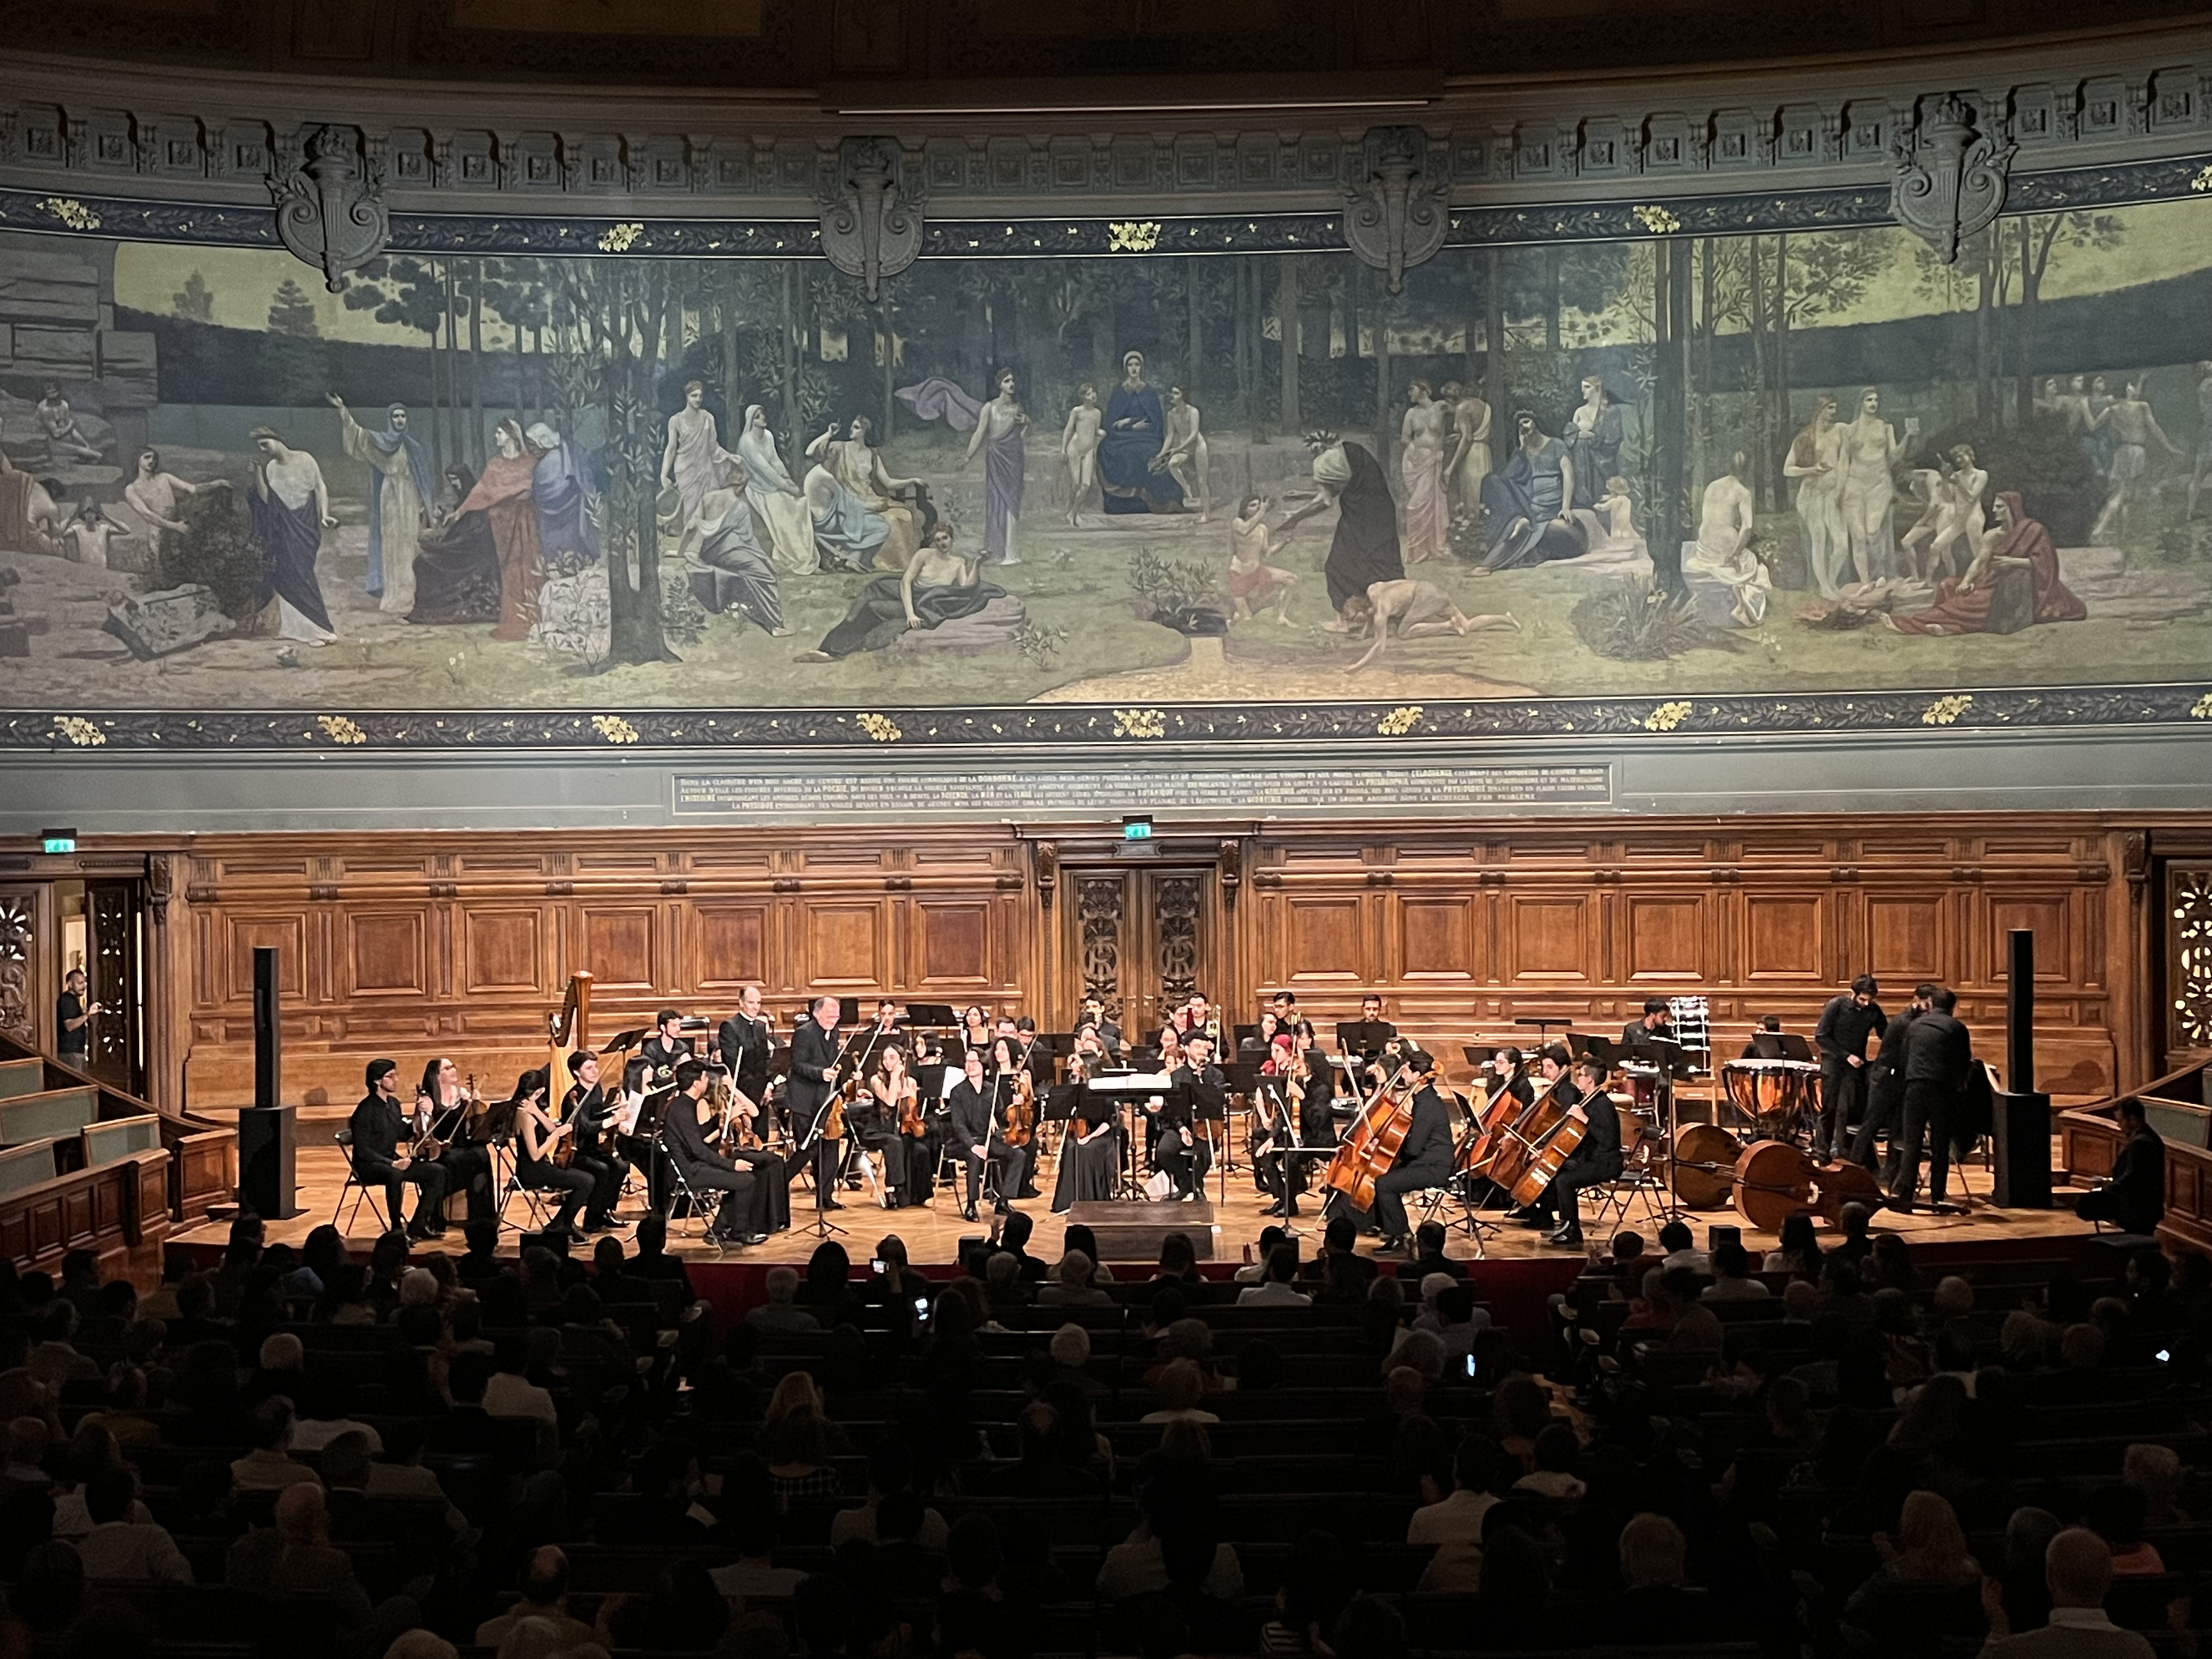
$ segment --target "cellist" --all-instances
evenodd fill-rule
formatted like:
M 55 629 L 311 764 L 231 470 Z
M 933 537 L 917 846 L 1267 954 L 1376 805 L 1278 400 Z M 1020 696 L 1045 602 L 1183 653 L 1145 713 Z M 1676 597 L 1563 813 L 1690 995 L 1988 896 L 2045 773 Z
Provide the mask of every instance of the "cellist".
M 1402 1062 L 1420 1081 L 1411 1100 L 1410 1121 L 1390 1170 L 1375 1180 L 1373 1212 L 1382 1234 L 1378 1253 L 1408 1252 L 1410 1232 L 1402 1194 L 1444 1185 L 1451 1177 L 1454 1152 L 1449 1106 L 1435 1085 L 1435 1063 L 1427 1054 L 1408 1045 Z
M 1561 1088 L 1575 1090 L 1575 1103 L 1569 1107 L 1567 1116 L 1585 1125 L 1583 1139 L 1560 1168 L 1547 1189 L 1528 1211 L 1526 1224 L 1540 1226 L 1555 1215 L 1565 1217 L 1548 1241 L 1554 1244 L 1579 1249 L 1584 1244 L 1577 1206 L 1580 1189 L 1618 1178 L 1624 1165 L 1619 1113 L 1606 1087 L 1606 1067 L 1595 1059 L 1585 1058 L 1574 1066 L 1571 1082 Z

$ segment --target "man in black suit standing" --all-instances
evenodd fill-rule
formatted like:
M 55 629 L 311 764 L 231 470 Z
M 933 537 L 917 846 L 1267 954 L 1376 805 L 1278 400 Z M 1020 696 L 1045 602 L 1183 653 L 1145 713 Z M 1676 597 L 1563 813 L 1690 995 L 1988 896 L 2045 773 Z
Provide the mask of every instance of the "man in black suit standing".
M 1225 1078 L 1212 1062 L 1212 1040 L 1202 1033 L 1190 1036 L 1184 1042 L 1184 1063 L 1170 1074 L 1170 1089 L 1158 1109 L 1154 1149 L 1155 1164 L 1174 1181 L 1179 1200 L 1188 1201 L 1200 1196 L 1212 1164 L 1212 1146 L 1199 1127 L 1200 1121 L 1214 1121 L 1221 1112 L 1225 1098 Z
M 1619 1178 L 1625 1163 L 1618 1110 L 1606 1087 L 1606 1070 L 1601 1062 L 1586 1058 L 1575 1065 L 1571 1083 L 1561 1085 L 1560 1098 L 1571 1100 L 1568 1115 L 1585 1125 L 1582 1139 L 1561 1166 L 1541 1202 L 1563 1218 L 1559 1228 L 1549 1237 L 1552 1243 L 1580 1249 L 1584 1243 L 1577 1209 L 1581 1189 Z
M 399 1103 L 396 1062 L 382 1058 L 371 1061 L 366 1068 L 367 1093 L 349 1116 L 352 1169 L 363 1186 L 383 1186 L 389 1226 L 400 1228 L 404 1184 L 412 1183 L 419 1189 L 414 1218 L 406 1227 L 409 1237 L 418 1240 L 445 1234 L 444 1206 L 448 1189 L 448 1171 L 438 1159 L 411 1159 L 403 1144 L 408 1127 Z
M 721 1024 L 717 1035 L 717 1048 L 723 1064 L 730 1069 L 732 1088 L 757 1108 L 763 1103 L 768 1090 L 769 1061 L 773 1040 L 771 1029 L 763 1012 L 760 987 L 749 983 L 741 987 L 737 1010 Z
M 1892 1188 L 1893 1207 L 1909 1213 L 1914 1209 L 1923 1141 L 1929 1138 L 1929 1195 L 1932 1206 L 1944 1208 L 1953 1140 L 1973 1061 L 1971 1036 L 1954 1015 L 1955 994 L 1946 987 L 1932 993 L 1930 1009 L 1913 1021 L 1905 1036 L 1902 1147 L 1897 1178 Z
M 1375 1182 L 1374 1216 L 1382 1236 L 1377 1249 L 1382 1252 L 1404 1251 L 1407 1247 L 1410 1231 L 1402 1194 L 1443 1185 L 1451 1176 L 1453 1150 L 1449 1110 L 1431 1075 L 1414 1092 L 1411 1104 L 1411 1121 L 1391 1169 Z M 1425 1054 L 1409 1047 L 1401 1058 L 1417 1076 L 1432 1073 L 1435 1062 Z
M 1870 1037 L 1884 1030 L 1887 1018 L 1876 999 L 1879 987 L 1873 975 L 1863 974 L 1855 978 L 1848 993 L 1832 998 L 1823 1008 L 1813 1039 L 1820 1062 L 1823 1088 L 1821 1109 L 1812 1149 L 1815 1159 L 1842 1158 L 1847 1149 L 1852 1117 L 1864 1115 L 1868 1108 L 1867 1044 Z
M 997 1209 L 1003 1212 L 1010 1207 L 1007 1199 L 1019 1152 L 1004 1142 L 995 1103 L 996 1088 L 986 1081 L 986 1054 L 981 1049 L 971 1047 L 963 1053 L 963 1077 L 947 1094 L 949 1131 L 955 1148 L 966 1167 L 966 1190 L 961 1211 L 963 1219 L 972 1222 L 977 1218 L 976 1203 L 987 1163 L 999 1165 L 994 1182 Z
M 2124 1233 L 2154 1237 L 2165 1210 L 2163 1140 L 2148 1125 L 2142 1101 L 2130 1097 L 2121 1100 L 2115 1109 L 2117 1125 L 2124 1138 L 2117 1154 L 2109 1181 L 2077 1200 L 2076 1216 L 2084 1219 L 2112 1221 Z
M 823 995 L 814 1000 L 808 1019 L 799 1025 L 793 1035 L 788 1099 L 793 1135 L 802 1150 L 811 1150 L 819 1208 L 842 1209 L 835 1194 L 836 1182 L 844 1143 L 823 1139 L 818 1132 L 828 1104 L 840 1081 L 837 1076 L 840 1045 L 837 1035 L 838 999 Z
M 1850 1147 L 1850 1158 L 1869 1170 L 1878 1169 L 1874 1146 L 1878 1134 L 1892 1133 L 1886 1178 L 1893 1180 L 1900 1137 L 1893 1127 L 1899 1125 L 1904 1090 L 1904 1057 L 1908 1029 L 1930 1006 L 1936 986 L 1924 981 L 1917 985 L 1911 1000 L 1886 1024 L 1876 1057 L 1868 1068 L 1866 1115 Z

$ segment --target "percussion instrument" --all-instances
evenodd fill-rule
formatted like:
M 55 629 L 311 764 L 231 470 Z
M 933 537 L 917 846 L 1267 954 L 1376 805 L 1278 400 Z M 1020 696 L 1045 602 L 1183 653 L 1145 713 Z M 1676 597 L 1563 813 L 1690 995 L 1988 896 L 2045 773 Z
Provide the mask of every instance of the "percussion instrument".
M 1744 1151 L 1742 1143 L 1732 1133 L 1717 1125 L 1701 1123 L 1685 1127 L 1677 1138 L 1672 1165 L 1672 1188 L 1678 1201 L 1686 1208 L 1705 1210 L 1727 1207 L 1735 1182 L 1736 1165 Z
M 1817 1121 L 1821 1102 L 1820 1066 L 1816 1064 L 1795 1060 L 1729 1060 L 1722 1066 L 1722 1079 L 1727 1099 L 1746 1122 L 1769 1137 L 1781 1139 L 1794 1135 L 1808 1121 Z
M 1633 1109 L 1648 1114 L 1656 1114 L 1662 1072 L 1658 1066 L 1641 1062 L 1627 1061 L 1620 1065 L 1620 1071 L 1628 1087 Z

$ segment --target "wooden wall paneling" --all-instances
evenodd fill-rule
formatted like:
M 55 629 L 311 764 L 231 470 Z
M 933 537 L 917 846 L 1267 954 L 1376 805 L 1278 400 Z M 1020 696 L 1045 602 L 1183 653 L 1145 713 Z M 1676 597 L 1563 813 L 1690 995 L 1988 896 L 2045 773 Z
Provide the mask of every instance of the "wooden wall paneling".
M 1844 896 L 1837 889 L 1747 892 L 1737 896 L 1731 980 L 1745 987 L 1768 986 L 1825 989 L 1838 980 L 1832 940 Z
M 426 908 L 347 911 L 339 914 L 346 943 L 339 958 L 342 969 L 334 988 L 341 998 L 419 1000 L 429 995 L 434 980 L 429 971 Z
M 287 912 L 251 911 L 225 915 L 222 936 L 224 945 L 220 975 L 212 981 L 222 988 L 221 1002 L 250 1006 L 253 989 L 254 950 L 274 946 L 279 952 L 279 996 L 296 1003 L 309 996 L 307 946 L 309 933 L 307 913 L 304 908 Z
M 890 986 L 890 908 L 889 900 L 824 900 L 808 902 L 802 918 L 802 973 L 805 987 L 818 994 L 878 994 Z
M 1504 936 L 1500 954 L 1508 982 L 1516 985 L 1585 985 L 1601 981 L 1598 963 L 1601 949 L 1598 897 L 1594 890 L 1534 893 L 1508 891 L 1501 915 Z
M 1615 908 L 1620 920 L 1616 957 L 1626 963 L 1625 980 L 1640 985 L 1705 983 L 1717 978 L 1708 935 L 1709 911 L 1717 904 L 1712 893 L 1623 891 Z
M 746 982 L 768 983 L 772 905 L 766 900 L 717 899 L 698 901 L 692 906 L 684 980 L 701 994 L 717 993 L 733 1006 L 738 989 Z
M 659 939 L 662 917 L 658 903 L 619 903 L 595 901 L 577 906 L 581 963 L 594 975 L 594 992 L 636 993 L 648 996 L 661 984 Z
M 1385 951 L 1389 977 L 1413 983 L 1472 985 L 1483 976 L 1486 963 L 1478 945 L 1480 893 L 1397 893 L 1386 896 L 1384 914 L 1389 926 Z
M 1929 980 L 1940 981 L 1956 968 L 1957 947 L 1952 895 L 1942 893 L 1886 891 L 1864 895 L 1862 906 L 1865 920 L 1864 969 L 1886 981 L 1912 984 Z
M 1333 981 L 1364 984 L 1380 976 L 1367 945 L 1364 894 L 1316 894 L 1304 889 L 1273 896 L 1279 930 L 1278 959 L 1286 971 L 1280 982 L 1291 986 Z
M 539 903 L 486 902 L 459 905 L 454 915 L 460 940 L 455 988 L 464 996 L 538 995 L 546 992 L 554 979 L 556 954 L 551 947 L 562 910 L 558 905 Z
M 955 993 L 987 991 L 994 984 L 993 939 L 994 912 L 1001 908 L 987 898 L 918 898 L 902 907 L 913 937 L 902 979 L 908 987 Z

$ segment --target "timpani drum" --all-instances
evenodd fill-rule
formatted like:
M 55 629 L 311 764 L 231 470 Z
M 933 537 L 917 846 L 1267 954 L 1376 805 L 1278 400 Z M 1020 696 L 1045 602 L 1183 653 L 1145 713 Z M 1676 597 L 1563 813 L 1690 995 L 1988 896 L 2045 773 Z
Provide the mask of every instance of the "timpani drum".
M 1620 1071 L 1630 1093 L 1631 1109 L 1645 1116 L 1656 1119 L 1658 1109 L 1658 1100 L 1662 1073 L 1657 1066 L 1630 1061 L 1622 1063 Z
M 1808 1062 L 1784 1060 L 1752 1060 L 1725 1062 L 1721 1070 L 1725 1096 L 1735 1110 L 1765 1139 L 1793 1139 L 1808 1125 L 1817 1121 L 1820 1106 L 1821 1082 L 1819 1066 Z

